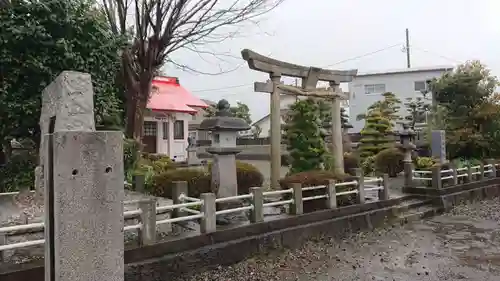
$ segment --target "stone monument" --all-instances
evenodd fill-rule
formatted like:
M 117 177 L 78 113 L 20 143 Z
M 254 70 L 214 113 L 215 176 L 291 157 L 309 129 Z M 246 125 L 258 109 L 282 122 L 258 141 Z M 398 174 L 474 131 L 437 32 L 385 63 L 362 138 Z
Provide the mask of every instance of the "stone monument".
M 443 130 L 433 130 L 431 133 L 431 147 L 432 157 L 439 160 L 441 164 L 447 163 L 446 162 L 446 140 L 445 131 Z
M 42 138 L 41 155 L 44 175 L 45 223 L 45 281 L 82 281 L 97 280 L 124 281 L 123 202 L 124 197 L 123 134 L 118 131 L 93 131 L 92 86 L 89 74 L 75 72 L 64 72 L 44 91 L 44 109 L 41 122 L 43 134 Z
M 267 83 L 255 82 L 255 92 L 266 92 L 271 94 L 270 110 L 271 124 L 270 134 L 271 142 L 271 188 L 278 188 L 279 184 L 281 164 L 281 136 L 280 95 L 283 94 L 324 98 L 332 100 L 332 135 L 331 150 L 334 155 L 339 155 L 342 157 L 334 157 L 335 161 L 334 165 L 337 172 L 344 173 L 342 145 L 343 147 L 341 122 L 340 118 L 340 105 L 341 99 L 347 98 L 346 94 L 340 92 L 339 84 L 345 82 L 351 82 L 353 78 L 357 73 L 357 70 L 350 70 L 344 71 L 334 70 L 330 70 L 314 67 L 308 67 L 281 61 L 267 57 L 247 49 L 242 50 L 242 58 L 247 61 L 250 69 L 263 72 L 269 73 L 271 81 Z M 297 77 L 302 79 L 302 87 L 300 88 L 281 84 L 281 76 Z M 316 89 L 317 81 L 328 81 L 330 85 L 330 90 Z
M 201 160 L 199 159 L 197 154 L 198 150 L 196 146 L 196 140 L 195 140 L 192 138 L 187 139 L 189 140 L 188 147 L 186 148 L 187 154 L 187 161 L 188 165 L 199 165 L 201 164 Z
M 401 149 L 403 150 L 404 154 L 403 164 L 404 166 L 404 187 L 413 187 L 413 171 L 412 156 L 412 152 L 417 148 L 412 142 L 413 137 L 417 134 L 412 130 L 411 130 L 408 124 L 403 122 L 401 124 L 403 128 L 400 134 L 399 132 Z
M 63 71 L 54 81 L 45 88 L 42 94 L 42 104 L 40 120 L 39 122 L 41 134 L 39 157 L 39 165 L 35 170 L 35 188 L 38 194 L 42 196 L 44 183 L 43 177 L 44 173 L 44 166 L 47 150 L 47 144 L 44 135 L 57 131 L 72 131 L 91 132 L 95 131 L 93 92 L 92 84 L 90 74 L 72 71 Z
M 229 197 L 238 195 L 236 164 L 236 154 L 242 151 L 236 145 L 236 140 L 239 131 L 249 130 L 250 126 L 241 118 L 234 117 L 230 110 L 229 104 L 225 99 L 218 101 L 216 116 L 203 120 L 199 127 L 202 130 L 206 130 L 211 131 L 212 141 L 212 146 L 207 148 L 207 152 L 213 155 L 212 174 L 212 185 L 217 191 L 217 198 Z M 223 225 L 231 222 L 230 216 L 218 216 L 217 221 Z M 221 209 L 233 207 L 240 203 L 233 204 L 219 204 Z

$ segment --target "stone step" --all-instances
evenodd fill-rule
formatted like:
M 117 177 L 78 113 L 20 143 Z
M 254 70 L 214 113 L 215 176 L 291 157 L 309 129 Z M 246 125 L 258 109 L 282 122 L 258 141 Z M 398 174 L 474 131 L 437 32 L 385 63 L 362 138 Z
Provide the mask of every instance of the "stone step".
M 408 211 L 414 209 L 418 208 L 422 206 L 430 205 L 432 204 L 432 200 L 426 199 L 410 198 L 405 200 L 400 204 L 394 208 L 398 213 L 403 213 Z
M 408 210 L 402 214 L 400 214 L 396 217 L 396 221 L 397 221 L 402 225 L 406 224 L 410 222 L 426 218 L 428 218 L 440 213 L 439 209 L 435 207 L 428 205 L 422 205 L 422 206 Z

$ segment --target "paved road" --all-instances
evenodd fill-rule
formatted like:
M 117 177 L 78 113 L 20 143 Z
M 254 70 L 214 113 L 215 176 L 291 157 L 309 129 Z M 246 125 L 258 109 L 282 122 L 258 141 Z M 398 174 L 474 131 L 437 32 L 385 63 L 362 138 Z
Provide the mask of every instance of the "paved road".
M 183 280 L 218 280 L 222 281 L 247 280 L 298 280 L 303 281 L 314 280 L 318 281 L 328 280 L 345 281 L 364 280 L 427 281 L 451 281 L 466 280 L 489 281 L 500 280 L 500 200 L 496 199 L 458 208 L 452 213 L 408 225 L 381 229 L 373 232 L 361 233 L 340 241 L 324 239 L 307 243 L 299 249 L 253 258 L 230 267 L 221 267 L 215 270 L 207 271 Z

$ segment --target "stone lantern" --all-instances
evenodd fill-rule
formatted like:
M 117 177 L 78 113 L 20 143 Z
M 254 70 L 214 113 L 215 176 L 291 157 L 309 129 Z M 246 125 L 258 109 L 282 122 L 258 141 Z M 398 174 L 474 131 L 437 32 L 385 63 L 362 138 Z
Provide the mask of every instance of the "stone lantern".
M 236 171 L 236 156 L 241 150 L 236 145 L 236 141 L 239 131 L 245 131 L 251 128 L 243 119 L 234 117 L 230 110 L 229 102 L 223 99 L 218 102 L 216 116 L 203 120 L 200 126 L 200 130 L 206 130 L 211 132 L 212 140 L 212 145 L 206 151 L 213 155 L 213 162 L 211 171 L 212 175 L 212 186 L 217 189 L 217 198 L 237 196 L 238 194 Z M 230 223 L 230 217 L 226 216 L 218 216 L 217 222 L 225 224 Z M 220 204 L 218 207 L 222 209 L 240 205 L 238 202 L 233 204 L 228 203 Z
M 412 131 L 407 123 L 401 123 L 403 130 L 399 133 L 400 139 L 401 147 L 404 153 L 404 161 L 403 159 L 404 167 L 404 173 L 405 181 L 404 186 L 408 187 L 412 186 L 412 178 L 413 173 L 412 168 L 412 151 L 416 149 L 416 146 L 412 142 L 413 137 L 417 134 L 413 130 Z

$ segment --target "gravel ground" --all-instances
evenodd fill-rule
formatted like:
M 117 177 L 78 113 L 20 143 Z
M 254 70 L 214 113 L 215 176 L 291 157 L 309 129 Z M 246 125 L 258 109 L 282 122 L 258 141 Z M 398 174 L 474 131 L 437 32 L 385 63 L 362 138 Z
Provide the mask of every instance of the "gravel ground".
M 254 257 L 232 266 L 222 267 L 200 273 L 185 279 L 177 279 L 172 281 L 184 281 L 219 280 L 223 281 L 246 280 L 347 280 L 399 280 L 403 281 L 436 280 L 470 280 L 487 281 L 500 280 L 500 199 L 495 199 L 457 207 L 453 212 L 427 220 L 419 221 L 405 226 L 389 227 L 366 233 L 360 233 L 339 241 L 324 238 L 306 243 L 300 249 L 288 250 Z

